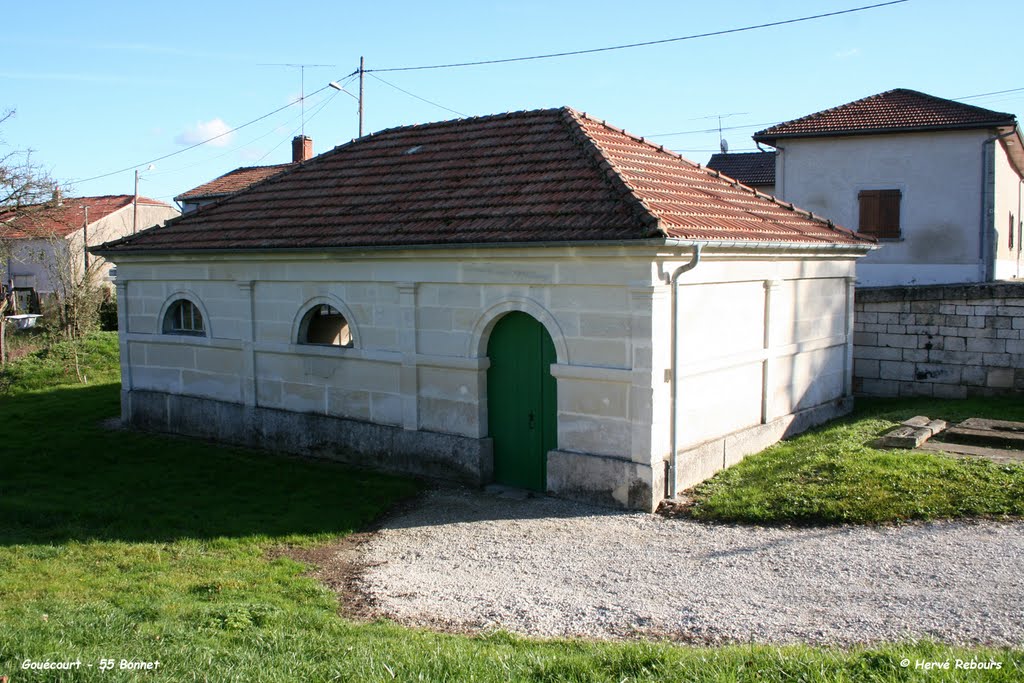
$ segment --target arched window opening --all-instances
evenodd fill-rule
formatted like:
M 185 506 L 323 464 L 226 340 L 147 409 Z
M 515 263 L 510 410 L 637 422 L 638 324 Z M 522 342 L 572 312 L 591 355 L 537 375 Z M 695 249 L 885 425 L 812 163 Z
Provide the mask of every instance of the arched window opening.
M 180 299 L 172 304 L 168 309 L 163 322 L 163 333 L 168 334 L 205 335 L 205 327 L 201 312 L 193 302 L 186 299 Z
M 314 344 L 350 347 L 354 344 L 348 322 L 338 310 L 327 304 L 318 304 L 305 314 L 301 325 L 298 342 L 302 344 Z

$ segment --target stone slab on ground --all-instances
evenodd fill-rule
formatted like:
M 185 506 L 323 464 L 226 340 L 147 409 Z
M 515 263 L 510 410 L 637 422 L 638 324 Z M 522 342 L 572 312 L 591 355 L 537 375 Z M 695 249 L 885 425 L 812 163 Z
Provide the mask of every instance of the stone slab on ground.
M 872 446 L 878 448 L 905 449 L 913 449 L 918 447 L 927 440 L 932 437 L 933 433 L 928 427 L 916 427 L 901 425 L 873 442 Z
M 902 422 L 899 426 L 872 442 L 871 445 L 876 448 L 899 449 L 913 449 L 920 446 L 932 437 L 946 429 L 947 423 L 942 420 L 933 420 L 925 416 L 916 416 Z
M 1000 464 L 1017 464 L 1024 463 L 1024 450 L 1013 450 L 938 441 L 931 440 L 920 446 L 920 450 L 941 453 L 961 457 L 970 457 L 987 459 Z
M 1024 450 L 1024 423 L 1008 421 L 977 418 L 969 418 L 948 429 L 944 432 L 943 439 L 950 442 L 972 445 L 1007 449 Z

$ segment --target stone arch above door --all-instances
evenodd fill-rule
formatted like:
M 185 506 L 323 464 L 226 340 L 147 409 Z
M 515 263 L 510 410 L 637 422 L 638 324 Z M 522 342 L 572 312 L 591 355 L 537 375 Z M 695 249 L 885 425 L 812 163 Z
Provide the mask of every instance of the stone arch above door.
M 486 356 L 489 336 L 495 325 L 504 314 L 515 311 L 526 313 L 534 318 L 545 327 L 555 348 L 557 362 L 564 365 L 570 363 L 569 353 L 564 334 L 554 316 L 538 302 L 527 297 L 507 297 L 489 307 L 480 317 L 473 328 L 465 356 L 478 358 Z

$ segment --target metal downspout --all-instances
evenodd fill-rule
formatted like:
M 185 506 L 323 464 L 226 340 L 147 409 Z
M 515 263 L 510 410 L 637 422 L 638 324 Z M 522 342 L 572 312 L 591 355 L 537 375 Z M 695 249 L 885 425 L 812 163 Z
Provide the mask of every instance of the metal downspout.
M 773 195 L 785 199 L 785 164 L 786 162 L 785 149 L 781 146 L 776 145 L 776 175 Z
M 670 402 L 670 441 L 671 445 L 668 488 L 669 498 L 674 499 L 677 493 L 677 460 L 678 440 L 677 417 L 678 393 L 678 384 L 676 375 L 679 364 L 678 353 L 678 279 L 680 275 L 693 269 L 700 263 L 702 250 L 705 245 L 697 242 L 694 246 L 693 257 L 689 262 L 679 267 L 670 275 L 669 282 L 671 289 L 671 324 L 670 328 L 671 360 L 670 375 L 671 379 Z

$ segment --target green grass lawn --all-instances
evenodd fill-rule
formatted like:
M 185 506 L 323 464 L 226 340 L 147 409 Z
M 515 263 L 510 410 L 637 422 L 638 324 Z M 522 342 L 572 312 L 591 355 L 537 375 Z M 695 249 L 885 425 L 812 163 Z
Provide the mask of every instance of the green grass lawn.
M 873 449 L 866 444 L 904 420 L 917 414 L 954 422 L 971 416 L 1024 421 L 1024 401 L 1012 398 L 956 400 L 859 400 L 854 415 L 776 445 L 724 471 L 694 490 L 695 505 L 689 513 L 697 519 L 760 524 L 803 524 L 878 523 L 963 517 L 1024 517 L 1024 465 L 1000 465 L 978 459 L 960 459 L 919 451 Z
M 352 532 L 418 488 L 411 480 L 359 471 L 334 464 L 219 446 L 200 441 L 106 429 L 99 423 L 119 412 L 118 384 L 94 384 L 92 378 L 117 376 L 110 364 L 113 335 L 101 335 L 86 343 L 108 351 L 79 354 L 90 384 L 78 384 L 77 373 L 62 372 L 54 354 L 30 359 L 6 377 L 16 379 L 0 406 L 0 672 L 14 683 L 25 681 L 518 681 L 977 681 L 1019 681 L 1024 675 L 1024 651 L 914 643 L 847 649 L 747 646 L 713 648 L 642 642 L 537 641 L 500 633 L 471 637 L 404 628 L 386 622 L 362 623 L 341 618 L 336 594 L 303 574 L 304 566 L 269 552 L 283 544 L 313 546 Z M 942 675 L 900 666 L 902 660 L 994 660 L 1003 666 L 996 672 L 955 671 Z M 82 661 L 82 669 L 64 672 L 21 669 L 25 661 Z M 161 663 L 155 672 L 120 670 L 121 660 Z M 100 671 L 102 660 L 114 660 L 114 671 Z
M 10 332 L 8 337 L 9 351 L 13 356 L 19 356 L 19 352 L 44 347 L 9 364 L 0 377 L 0 395 L 20 393 L 68 384 L 99 384 L 117 382 L 121 379 L 118 363 L 119 353 L 117 334 L 113 332 L 103 332 L 95 333 L 78 343 L 63 341 L 47 343 L 46 330 L 31 328 L 24 331 Z

